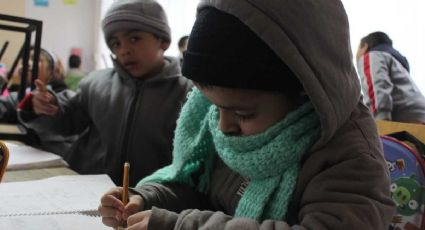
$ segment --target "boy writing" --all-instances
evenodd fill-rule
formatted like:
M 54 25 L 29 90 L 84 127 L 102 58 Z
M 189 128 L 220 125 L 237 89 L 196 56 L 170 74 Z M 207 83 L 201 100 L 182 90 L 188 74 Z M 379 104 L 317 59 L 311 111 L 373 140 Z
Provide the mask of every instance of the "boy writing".
M 183 64 L 183 74 L 194 81 L 196 86 L 182 109 L 175 133 L 172 164 L 143 179 L 134 190 L 126 206 L 120 200 L 122 188 L 113 188 L 102 197 L 99 209 L 106 225 L 116 227 L 125 219 L 129 229 L 299 229 L 387 229 L 395 207 L 389 195 L 390 182 L 373 118 L 361 101 L 359 84 L 351 59 L 348 22 L 342 3 L 338 0 L 319 1 L 315 0 L 290 1 L 270 0 L 203 0 L 198 7 L 197 19 L 193 26 Z

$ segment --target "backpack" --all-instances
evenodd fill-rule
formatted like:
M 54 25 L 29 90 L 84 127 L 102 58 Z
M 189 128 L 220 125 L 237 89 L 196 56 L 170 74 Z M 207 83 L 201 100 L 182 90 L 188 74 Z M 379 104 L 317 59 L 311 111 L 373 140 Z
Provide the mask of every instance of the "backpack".
M 418 230 L 425 229 L 425 145 L 413 136 L 407 132 L 403 131 L 401 132 L 393 133 L 386 136 L 381 136 L 381 140 L 383 145 L 384 154 L 391 179 L 391 187 L 390 185 L 391 196 L 397 207 L 390 226 L 390 230 Z

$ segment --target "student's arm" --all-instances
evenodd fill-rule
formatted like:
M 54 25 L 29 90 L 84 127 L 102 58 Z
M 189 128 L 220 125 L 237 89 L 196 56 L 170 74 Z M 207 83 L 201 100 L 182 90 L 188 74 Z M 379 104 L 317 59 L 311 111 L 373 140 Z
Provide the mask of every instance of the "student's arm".
M 26 126 L 37 131 L 49 130 L 49 132 L 66 136 L 71 135 L 78 134 L 85 130 L 90 122 L 90 118 L 87 111 L 84 99 L 83 90 L 79 91 L 76 93 L 70 90 L 65 90 L 58 93 L 49 90 L 46 94 L 48 94 L 51 101 L 55 101 L 50 106 L 50 110 L 46 109 L 47 113 L 33 110 L 35 101 L 33 100 L 25 105 L 20 104 L 20 108 L 18 111 L 18 119 Z
M 389 199 L 388 176 L 381 161 L 371 154 L 365 153 L 358 157 L 334 163 L 314 176 L 301 193 L 299 213 L 290 213 L 298 219 L 297 224 L 291 226 L 284 221 L 267 220 L 260 223 L 254 220 L 245 218 L 234 218 L 221 212 L 205 211 L 190 209 L 180 212 L 176 212 L 154 207 L 149 216 L 148 229 L 158 229 L 162 230 L 175 229 L 216 229 L 233 230 L 242 229 L 277 230 L 294 229 L 298 230 L 315 229 L 342 229 L 346 230 L 363 229 L 386 229 L 394 210 L 392 201 Z
M 130 201 L 125 207 L 121 200 L 122 188 L 120 187 L 113 188 L 102 196 L 99 208 L 102 218 L 102 222 L 106 225 L 112 227 L 117 227 L 128 218 L 128 222 L 137 225 L 145 225 L 147 220 L 145 214 L 147 213 L 151 213 L 150 209 L 154 206 L 165 208 L 169 210 L 169 213 L 174 213 L 174 217 L 178 216 L 172 211 L 179 212 L 186 209 L 200 208 L 204 208 L 205 197 L 188 186 L 176 183 L 161 184 L 155 183 L 150 183 L 142 186 L 131 189 Z M 166 218 L 168 219 L 161 219 L 161 225 L 164 229 L 173 228 L 173 227 L 177 218 Z M 134 226 L 132 227 L 138 229 Z
M 167 209 L 167 210 L 179 212 L 186 209 L 191 209 L 195 208 L 200 209 L 206 208 L 207 205 L 205 201 L 207 199 L 206 196 L 196 191 L 188 185 L 179 183 L 166 183 L 162 184 L 156 183 L 149 183 L 142 186 L 138 187 L 132 189 L 132 192 L 136 193 L 142 196 L 144 203 L 144 210 L 148 210 L 155 206 Z
M 304 228 L 290 228 L 286 222 L 269 220 L 263 221 L 261 224 L 252 219 L 244 218 L 235 218 L 222 212 L 207 211 L 203 211 L 196 209 L 185 210 L 180 213 L 172 212 L 167 210 L 154 207 L 150 213 L 148 224 L 148 229 L 170 230 L 177 229 L 212 229 L 235 230 L 244 229 L 273 230 L 306 229 Z
M 391 114 L 393 109 L 393 97 L 392 99 L 393 84 L 391 81 L 390 71 L 387 63 L 386 58 L 383 54 L 375 52 L 369 52 L 364 55 L 359 61 L 358 66 L 358 71 L 361 78 L 362 88 L 366 105 L 370 108 L 376 119 L 391 120 L 392 118 Z

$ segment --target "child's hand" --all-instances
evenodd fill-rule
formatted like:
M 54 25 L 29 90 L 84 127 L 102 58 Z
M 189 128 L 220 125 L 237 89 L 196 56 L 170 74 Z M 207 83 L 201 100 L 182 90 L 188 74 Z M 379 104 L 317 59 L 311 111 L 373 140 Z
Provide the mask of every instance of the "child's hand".
M 139 212 L 131 216 L 127 219 L 127 226 L 126 230 L 147 230 L 148 225 L 152 212 L 151 210 L 149 210 L 145 211 Z
M 122 187 L 117 187 L 110 190 L 105 194 L 101 197 L 101 203 L 98 209 L 102 217 L 102 222 L 106 225 L 115 228 L 125 225 L 127 218 L 142 209 L 143 209 L 143 198 L 139 195 L 130 194 L 129 200 L 128 204 L 124 207 L 124 205 L 121 199 L 123 190 Z
M 33 109 L 36 114 L 53 115 L 57 114 L 58 108 L 55 98 L 48 90 L 46 86 L 41 80 L 38 79 L 35 81 L 36 89 L 33 93 L 32 104 L 33 102 Z

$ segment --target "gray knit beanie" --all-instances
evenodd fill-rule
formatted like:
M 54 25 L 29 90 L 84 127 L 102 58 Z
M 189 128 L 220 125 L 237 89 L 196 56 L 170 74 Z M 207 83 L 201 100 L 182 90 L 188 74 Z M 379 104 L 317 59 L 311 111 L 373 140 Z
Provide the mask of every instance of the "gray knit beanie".
M 106 43 L 114 32 L 126 30 L 138 30 L 151 33 L 163 39 L 167 42 L 171 42 L 171 34 L 166 14 L 161 5 L 154 0 L 116 0 L 107 11 L 102 22 L 102 26 Z

